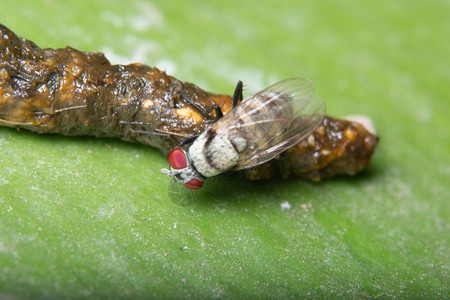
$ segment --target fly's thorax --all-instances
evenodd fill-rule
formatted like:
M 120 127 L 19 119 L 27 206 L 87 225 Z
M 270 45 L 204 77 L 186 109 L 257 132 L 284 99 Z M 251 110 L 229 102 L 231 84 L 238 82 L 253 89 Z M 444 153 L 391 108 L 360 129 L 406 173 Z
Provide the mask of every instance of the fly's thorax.
M 234 126 L 229 126 L 229 130 L 226 134 L 233 139 L 237 141 L 246 140 L 246 148 L 238 152 L 244 156 L 246 151 L 254 152 L 256 149 L 263 148 L 267 140 L 276 138 L 276 136 L 282 136 L 286 130 L 290 129 L 292 117 L 292 107 L 284 104 L 286 103 L 285 95 L 281 95 L 272 91 L 268 91 L 254 96 L 251 101 L 240 107 L 238 106 L 234 112 Z M 272 97 L 270 102 L 265 100 Z M 269 122 L 266 120 L 277 120 Z M 217 122 L 213 127 L 217 125 L 219 127 Z
M 248 127 L 253 129 L 249 134 L 269 134 L 268 129 L 274 131 L 274 125 L 278 125 L 279 129 L 287 126 L 292 118 L 293 108 L 291 105 L 286 105 L 285 103 L 290 101 L 286 99 L 288 96 L 271 91 L 266 91 L 266 92 L 256 95 L 248 105 L 246 108 L 246 112 L 240 113 L 240 122 L 243 124 L 254 124 L 254 126 Z M 267 122 L 267 120 L 274 120 L 277 122 Z M 265 99 L 270 97 L 271 101 Z
M 246 147 L 247 143 L 246 139 L 238 137 L 231 137 L 225 134 L 218 134 L 211 128 L 209 128 L 201 135 L 194 142 L 189 149 L 189 155 L 196 170 L 205 177 L 211 177 L 217 175 L 226 171 L 233 167 L 237 162 L 240 154 Z

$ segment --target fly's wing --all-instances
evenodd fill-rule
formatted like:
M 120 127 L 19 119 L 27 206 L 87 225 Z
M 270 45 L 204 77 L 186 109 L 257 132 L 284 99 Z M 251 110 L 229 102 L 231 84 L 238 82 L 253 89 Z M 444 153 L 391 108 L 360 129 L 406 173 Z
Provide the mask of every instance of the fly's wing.
M 168 186 L 168 194 L 171 201 L 176 205 L 185 207 L 190 206 L 200 201 L 203 197 L 203 190 L 201 189 L 196 190 L 187 188 L 182 184 L 172 179 Z
M 230 140 L 245 140 L 246 147 L 240 154 L 239 158 L 234 170 L 239 170 L 253 167 L 270 160 L 301 141 L 314 131 L 322 122 L 325 115 L 325 103 L 320 99 L 313 97 L 314 89 L 313 83 L 303 78 L 292 78 L 277 83 L 263 90 L 248 97 L 238 106 L 215 124 L 213 126 L 223 134 L 227 135 Z

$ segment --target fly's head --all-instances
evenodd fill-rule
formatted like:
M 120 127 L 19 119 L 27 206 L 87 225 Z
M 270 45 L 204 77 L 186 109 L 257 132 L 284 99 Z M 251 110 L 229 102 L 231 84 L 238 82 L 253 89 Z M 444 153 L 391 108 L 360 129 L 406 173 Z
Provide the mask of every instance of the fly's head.
M 170 152 L 169 157 L 170 170 L 166 169 L 162 169 L 161 172 L 174 178 L 174 180 L 183 184 L 186 188 L 193 189 L 200 189 L 203 185 L 204 179 L 195 169 L 191 161 L 188 153 L 182 149 L 176 148 Z

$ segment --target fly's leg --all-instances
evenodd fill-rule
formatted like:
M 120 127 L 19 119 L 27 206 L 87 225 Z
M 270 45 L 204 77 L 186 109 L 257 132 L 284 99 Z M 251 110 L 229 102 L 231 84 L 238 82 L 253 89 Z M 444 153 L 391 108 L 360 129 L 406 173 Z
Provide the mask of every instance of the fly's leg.
M 182 92 L 180 92 L 182 97 L 185 101 L 196 109 L 203 117 L 211 119 L 211 117 L 209 114 L 214 110 L 216 114 L 215 119 L 216 121 L 222 117 L 224 115 L 223 114 L 220 107 L 217 105 L 212 106 L 210 109 L 206 110 L 205 110 L 197 104 L 185 94 Z
M 232 108 L 235 108 L 243 99 L 243 85 L 242 81 L 239 80 L 237 84 L 233 95 L 232 102 Z
M 191 143 L 195 141 L 199 136 L 200 135 L 194 135 L 190 137 L 189 137 L 182 141 L 179 145 L 180 147 Z
M 223 113 L 221 109 L 218 105 L 214 105 L 206 111 L 208 115 L 214 110 L 215 112 L 215 119 L 216 121 L 223 117 Z
M 182 92 L 179 92 L 184 100 L 198 111 L 199 111 L 201 115 L 207 118 L 211 118 L 209 114 L 213 111 L 215 111 L 215 119 L 216 121 L 223 117 L 223 113 L 221 109 L 218 105 L 214 105 L 207 110 L 205 110 L 190 99 L 187 95 Z M 243 82 L 239 80 L 234 91 L 232 99 L 232 108 L 236 107 L 243 99 Z M 197 139 L 199 135 L 194 135 L 182 141 L 179 145 L 180 147 L 189 144 L 193 142 Z
M 221 109 L 218 105 L 214 105 L 207 110 L 205 110 L 197 104 L 184 93 L 180 91 L 180 93 L 182 97 L 186 102 L 192 106 L 203 116 L 207 118 L 211 118 L 209 114 L 213 111 L 215 111 L 215 119 L 216 121 L 223 117 L 223 113 Z M 239 80 L 234 91 L 232 99 L 232 108 L 236 107 L 243 99 L 243 85 L 242 81 Z
M 243 81 L 239 80 L 235 88 L 232 99 L 232 109 L 236 107 L 243 99 Z M 223 113 L 221 109 L 218 105 L 214 105 L 209 109 L 207 111 L 208 114 L 214 110 L 216 115 L 216 121 L 222 117 L 223 117 Z

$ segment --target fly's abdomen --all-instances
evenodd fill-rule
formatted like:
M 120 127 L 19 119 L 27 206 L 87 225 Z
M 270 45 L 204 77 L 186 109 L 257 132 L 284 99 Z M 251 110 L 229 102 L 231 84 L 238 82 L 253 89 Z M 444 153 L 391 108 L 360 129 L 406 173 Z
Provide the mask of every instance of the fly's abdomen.
M 262 93 L 253 98 L 251 102 L 236 109 L 230 112 L 236 115 L 233 117 L 235 125 L 229 126 L 228 132 L 222 132 L 217 128 L 220 133 L 226 135 L 229 140 L 238 148 L 239 157 L 246 156 L 248 152 L 254 152 L 255 150 L 264 148 L 266 144 L 271 143 L 275 140 L 283 137 L 283 133 L 289 129 L 292 121 L 292 106 L 286 105 L 287 95 L 274 95 L 274 92 L 268 92 Z M 271 101 L 265 101 L 264 97 L 272 97 Z

